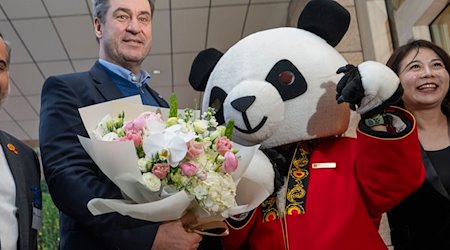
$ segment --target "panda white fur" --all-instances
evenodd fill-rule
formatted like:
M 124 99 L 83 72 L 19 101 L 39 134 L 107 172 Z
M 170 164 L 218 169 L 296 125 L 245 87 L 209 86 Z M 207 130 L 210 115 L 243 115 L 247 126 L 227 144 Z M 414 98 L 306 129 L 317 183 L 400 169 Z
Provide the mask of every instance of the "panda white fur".
M 272 147 L 296 141 L 328 136 L 334 134 L 342 134 L 347 128 L 349 120 L 349 107 L 344 104 L 340 105 L 336 103 L 335 96 L 336 83 L 342 77 L 336 73 L 336 69 L 348 63 L 334 48 L 321 38 L 307 31 L 296 28 L 284 27 L 255 33 L 243 39 L 229 49 L 219 61 L 212 72 L 205 90 L 202 109 L 221 101 L 225 121 L 233 118 L 235 122 L 235 137 L 241 144 L 253 144 L 262 143 L 262 147 Z M 221 100 L 223 93 L 226 93 L 226 98 Z M 288 79 L 283 83 L 283 77 Z

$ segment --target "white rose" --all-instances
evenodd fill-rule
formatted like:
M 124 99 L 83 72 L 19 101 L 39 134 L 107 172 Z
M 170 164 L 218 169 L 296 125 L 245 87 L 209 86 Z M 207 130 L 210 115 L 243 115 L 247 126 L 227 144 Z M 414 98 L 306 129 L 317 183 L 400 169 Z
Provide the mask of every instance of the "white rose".
M 208 122 L 204 120 L 195 120 L 193 124 L 194 130 L 197 134 L 202 134 L 207 130 L 208 126 Z
M 107 141 L 113 141 L 119 138 L 117 134 L 114 132 L 110 132 L 106 134 L 102 137 L 102 139 L 100 140 Z
M 137 162 L 139 170 L 143 173 L 148 171 L 146 166 L 147 164 L 147 160 L 144 158 L 139 158 L 138 160 L 138 164 Z
M 211 132 L 210 131 L 208 138 L 209 136 L 209 140 L 214 141 L 217 137 L 221 136 L 221 135 L 220 131 L 215 130 Z
M 222 126 L 218 126 L 216 129 L 216 131 L 221 135 L 219 136 L 224 136 L 225 134 L 226 127 L 221 125 Z
M 103 136 L 109 132 L 108 127 L 107 129 L 107 124 L 112 118 L 110 114 L 104 116 L 94 130 L 95 131 L 93 131 L 97 139 L 102 139 Z
M 142 175 L 144 182 L 145 186 L 150 190 L 154 192 L 156 192 L 160 190 L 161 186 L 161 180 L 153 174 L 151 172 L 147 172 Z
M 216 117 L 211 117 L 211 120 L 210 118 L 209 122 L 212 127 L 217 127 L 218 125 L 218 123 L 216 119 L 214 118 Z

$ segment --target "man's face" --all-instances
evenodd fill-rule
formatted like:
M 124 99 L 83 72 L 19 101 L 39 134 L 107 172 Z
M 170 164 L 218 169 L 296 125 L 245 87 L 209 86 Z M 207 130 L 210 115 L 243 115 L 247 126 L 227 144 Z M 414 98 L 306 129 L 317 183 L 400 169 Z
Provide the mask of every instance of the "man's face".
M 4 40 L 0 38 L 0 105 L 4 102 L 9 92 L 9 67 L 7 64 L 8 58 L 8 54 L 6 46 Z
M 136 73 L 139 69 L 140 65 L 150 51 L 152 42 L 152 23 L 151 9 L 148 0 L 110 0 L 110 6 L 104 18 L 103 23 L 97 18 L 94 21 L 96 35 L 100 43 L 100 58 L 119 65 Z

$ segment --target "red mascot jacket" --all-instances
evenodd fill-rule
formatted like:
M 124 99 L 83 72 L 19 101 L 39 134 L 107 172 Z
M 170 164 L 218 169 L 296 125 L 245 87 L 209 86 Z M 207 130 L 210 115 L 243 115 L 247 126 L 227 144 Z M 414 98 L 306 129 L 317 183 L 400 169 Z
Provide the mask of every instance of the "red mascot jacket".
M 277 207 L 278 201 L 276 195 L 271 196 L 254 211 L 229 219 L 230 234 L 222 239 L 224 249 L 231 250 L 249 249 L 254 250 L 376 250 L 387 249 L 378 232 L 381 215 L 398 203 L 421 185 L 425 176 L 414 118 L 404 110 L 396 110 L 407 117 L 411 125 L 407 131 L 392 138 L 380 138 L 357 130 L 357 139 L 353 138 L 337 137 L 322 139 L 310 149 L 300 142 L 296 148 L 289 168 L 288 187 L 282 191 L 286 193 L 280 196 L 284 202 L 284 217 Z

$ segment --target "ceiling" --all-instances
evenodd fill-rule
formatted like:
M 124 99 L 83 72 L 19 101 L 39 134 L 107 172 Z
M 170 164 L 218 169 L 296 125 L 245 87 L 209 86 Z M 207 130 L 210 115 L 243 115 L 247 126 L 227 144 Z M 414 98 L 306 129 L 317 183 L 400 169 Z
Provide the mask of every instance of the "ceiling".
M 92 24 L 90 0 L 0 0 L 0 31 L 11 44 L 12 50 L 10 74 L 11 92 L 8 99 L 0 110 L 0 129 L 10 133 L 22 140 L 30 142 L 38 140 L 38 131 L 40 104 L 40 93 L 44 80 L 51 75 L 88 70 L 98 57 L 98 47 L 94 34 Z M 188 83 L 188 75 L 192 61 L 199 51 L 212 47 L 224 51 L 246 35 L 261 30 L 286 25 L 290 0 L 157 0 L 153 22 L 153 48 L 142 66 L 153 75 L 150 85 L 167 99 L 172 92 L 176 92 L 179 100 L 179 107 L 198 107 L 201 95 L 193 90 Z

